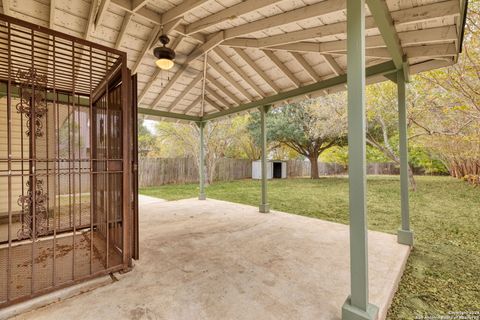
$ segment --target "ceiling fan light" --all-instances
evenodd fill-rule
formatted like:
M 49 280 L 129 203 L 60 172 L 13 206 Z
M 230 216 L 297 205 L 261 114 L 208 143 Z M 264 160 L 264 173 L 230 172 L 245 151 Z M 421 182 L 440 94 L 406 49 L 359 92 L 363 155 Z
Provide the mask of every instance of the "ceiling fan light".
M 157 60 L 156 59 L 156 64 L 160 69 L 167 70 L 171 69 L 174 65 L 174 62 L 171 60 L 167 58 L 161 58 Z
M 157 59 L 156 61 L 156 65 L 160 68 L 164 70 L 168 70 L 172 68 L 174 65 L 175 52 L 169 48 L 165 47 L 158 47 L 154 49 L 154 55 Z

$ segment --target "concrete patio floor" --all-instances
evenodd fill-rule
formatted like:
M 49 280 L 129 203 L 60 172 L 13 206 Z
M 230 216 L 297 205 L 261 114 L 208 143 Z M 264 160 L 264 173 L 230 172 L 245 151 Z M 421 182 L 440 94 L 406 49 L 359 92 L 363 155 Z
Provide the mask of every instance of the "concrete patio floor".
M 165 202 L 142 196 L 140 210 L 140 258 L 132 272 L 119 276 L 119 281 L 80 295 L 19 316 L 18 319 L 249 319 L 340 319 L 341 307 L 349 293 L 349 226 L 275 211 L 269 214 L 262 214 L 254 207 L 215 200 L 200 201 L 195 199 Z M 380 307 L 380 319 L 384 318 L 400 278 L 409 253 L 409 247 L 397 244 L 396 236 L 377 232 L 369 232 L 369 257 L 370 301 Z

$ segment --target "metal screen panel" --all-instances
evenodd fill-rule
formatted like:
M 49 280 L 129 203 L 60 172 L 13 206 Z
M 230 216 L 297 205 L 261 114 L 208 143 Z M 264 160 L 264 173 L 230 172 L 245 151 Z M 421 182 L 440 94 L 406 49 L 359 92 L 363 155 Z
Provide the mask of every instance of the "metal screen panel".
M 0 15 L 0 307 L 13 303 L 102 274 L 129 268 L 132 252 L 131 247 L 132 213 L 129 201 L 131 184 L 130 139 L 131 125 L 128 118 L 131 113 L 129 72 L 126 68 L 126 57 L 124 53 L 2 15 Z

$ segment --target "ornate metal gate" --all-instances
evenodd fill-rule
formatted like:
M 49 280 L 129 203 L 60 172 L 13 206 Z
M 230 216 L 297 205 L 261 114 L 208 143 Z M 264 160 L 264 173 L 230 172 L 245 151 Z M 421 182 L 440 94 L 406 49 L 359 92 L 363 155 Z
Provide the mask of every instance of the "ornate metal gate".
M 132 115 L 136 110 L 131 80 L 124 53 L 9 17 L 0 14 L 0 307 L 99 275 L 130 268 L 132 256 L 137 255 L 135 242 L 136 222 L 133 177 L 134 145 Z

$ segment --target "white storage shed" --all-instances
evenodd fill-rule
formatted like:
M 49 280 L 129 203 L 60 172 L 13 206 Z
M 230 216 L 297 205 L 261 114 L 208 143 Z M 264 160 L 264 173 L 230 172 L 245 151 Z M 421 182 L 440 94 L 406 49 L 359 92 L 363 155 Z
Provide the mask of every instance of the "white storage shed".
M 267 161 L 267 179 L 283 179 L 287 178 L 287 165 L 286 161 Z M 252 162 L 252 179 L 261 179 L 262 169 L 261 160 L 257 160 Z

